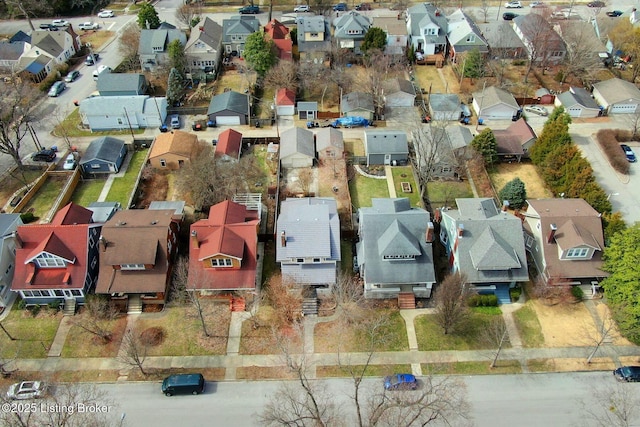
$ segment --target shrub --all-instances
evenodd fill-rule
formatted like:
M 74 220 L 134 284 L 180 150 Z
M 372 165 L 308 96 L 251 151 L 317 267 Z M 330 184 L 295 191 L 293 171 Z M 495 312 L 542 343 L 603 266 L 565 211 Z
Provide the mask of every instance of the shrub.
M 26 308 L 26 300 L 22 299 L 20 299 L 17 305 L 18 309 L 23 310 Z
M 33 222 L 37 219 L 32 212 L 27 212 L 20 214 L 21 219 L 24 224 L 27 224 Z
M 49 309 L 56 311 L 58 311 L 60 308 L 60 302 L 58 301 L 53 301 L 49 303 L 48 304 Z
M 521 66 L 526 65 L 526 60 L 515 60 L 511 63 L 515 66 Z
M 522 293 L 522 288 L 518 287 L 516 287 L 510 289 L 510 293 L 511 301 L 514 302 L 518 301 Z
M 470 307 L 494 307 L 498 306 L 498 299 L 496 295 L 485 295 L 477 294 L 470 297 L 467 302 Z
M 602 129 L 597 132 L 596 137 L 598 143 L 605 154 L 611 165 L 618 173 L 629 174 L 629 163 L 624 153 L 620 147 L 620 142 L 628 141 L 631 135 L 628 131 L 617 129 Z
M 584 293 L 582 289 L 578 286 L 573 286 L 571 289 L 571 294 L 578 300 L 582 300 L 584 296 Z
M 141 342 L 145 345 L 152 346 L 156 346 L 161 344 L 164 340 L 166 336 L 166 333 L 164 329 L 160 327 L 152 327 L 147 329 L 140 334 L 140 338 Z
M 500 190 L 499 195 L 500 200 L 505 201 L 509 201 L 509 207 L 516 209 L 520 209 L 525 204 L 527 197 L 525 184 L 517 177 L 512 180 L 506 183 L 504 187 Z
M 35 317 L 36 317 L 40 311 L 41 310 L 41 306 L 39 305 L 34 305 L 29 308 L 29 310 L 34 318 Z

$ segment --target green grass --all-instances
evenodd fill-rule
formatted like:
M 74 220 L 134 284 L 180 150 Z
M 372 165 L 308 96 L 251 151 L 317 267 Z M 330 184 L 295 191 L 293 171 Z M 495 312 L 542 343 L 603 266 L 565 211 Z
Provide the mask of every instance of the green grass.
M 122 206 L 128 206 L 128 202 L 131 195 L 135 189 L 134 187 L 138 174 L 144 163 L 148 150 L 139 150 L 127 154 L 132 156 L 127 170 L 124 176 L 119 178 L 115 178 L 112 186 L 105 200 L 105 201 L 116 202 L 120 202 Z
M 277 161 L 272 159 L 268 159 L 267 145 L 254 145 L 251 149 L 251 153 L 262 172 L 262 177 L 258 180 L 262 185 L 251 190 L 256 191 L 261 190 L 263 198 L 267 198 L 268 187 L 271 185 L 276 185 Z
M 88 180 L 80 181 L 73 194 L 72 201 L 78 205 L 87 207 L 93 202 L 97 201 L 107 179 L 101 178 Z
M 455 206 L 455 198 L 470 198 L 474 197 L 473 192 L 468 182 L 448 181 L 439 181 L 437 182 L 429 182 L 427 185 L 427 196 L 431 204 L 437 206 Z
M 405 321 L 404 320 L 398 311 L 390 311 L 387 324 L 380 330 L 379 335 L 385 337 L 384 342 L 378 342 L 373 351 L 409 351 Z
M 357 376 L 364 369 L 364 365 L 352 365 L 348 367 L 344 366 L 317 366 L 316 371 L 317 378 L 327 378 L 336 377 L 340 378 L 347 377 L 351 377 L 350 370 L 355 372 Z M 364 376 L 369 377 L 381 377 L 395 373 L 404 373 L 411 372 L 411 365 L 405 364 L 386 364 L 384 365 L 370 365 L 365 369 Z
M 65 177 L 57 177 L 49 176 L 42 186 L 22 210 L 24 212 L 31 211 L 35 217 L 40 218 L 44 217 L 52 207 L 57 197 L 58 197 L 64 186 L 67 178 Z
M 365 177 L 355 172 L 355 175 L 353 179 L 349 181 L 349 189 L 354 209 L 354 211 L 361 207 L 372 207 L 371 198 L 389 198 L 389 193 L 386 179 L 377 179 Z
M 341 259 L 340 264 L 342 273 L 347 276 L 351 276 L 353 273 L 353 258 L 352 245 L 351 241 L 342 239 L 340 243 L 341 253 Z
M 35 318 L 30 311 L 23 309 L 18 309 L 16 303 L 6 319 L 2 321 L 2 325 L 15 340 L 11 340 L 4 332 L 0 332 L 0 357 L 5 359 L 22 358 L 42 358 L 47 357 L 48 350 L 52 343 L 59 325 L 62 316 L 59 312 L 50 310 L 46 307 L 42 307 Z
M 416 317 L 415 322 L 415 326 L 419 350 L 426 351 L 456 350 L 460 351 L 469 350 L 491 349 L 493 346 L 482 339 L 482 334 L 489 326 L 493 319 L 501 319 L 500 313 L 488 313 L 473 309 L 471 313 L 470 317 L 464 326 L 460 328 L 460 332 L 454 333 L 444 334 L 442 328 L 436 323 L 434 315 L 427 315 Z
M 544 335 L 543 337 L 541 326 L 538 320 L 534 309 L 528 304 L 513 313 L 514 320 L 524 346 L 530 348 L 542 347 L 544 344 Z
M 502 360 L 498 359 L 494 368 L 490 368 L 491 359 L 487 359 L 487 362 L 464 362 L 448 363 L 426 364 L 421 364 L 422 371 L 423 375 L 475 375 L 498 374 L 511 374 L 522 373 L 522 368 L 518 360 Z
M 98 138 L 103 136 L 131 135 L 131 130 L 128 129 L 124 130 L 92 131 L 81 128 L 81 120 L 79 112 L 79 108 L 75 108 L 59 125 L 55 126 L 52 133 L 54 136 L 61 137 L 66 133 L 67 137 L 93 137 Z M 144 133 L 144 129 L 133 129 L 133 134 L 140 134 Z
M 420 199 L 420 190 L 414 179 L 413 171 L 411 166 L 397 166 L 392 168 L 392 174 L 397 197 L 408 197 L 412 207 L 422 207 L 422 202 Z M 403 193 L 401 182 L 409 182 L 412 191 L 409 193 Z
M 76 325 L 72 326 L 66 339 L 61 355 L 61 357 L 116 357 L 120 347 L 121 340 L 127 324 L 126 315 L 116 319 L 100 321 L 100 327 L 111 332 L 112 336 L 112 341 L 105 343 L 95 335 Z M 88 314 L 76 315 L 76 321 L 83 322 Z

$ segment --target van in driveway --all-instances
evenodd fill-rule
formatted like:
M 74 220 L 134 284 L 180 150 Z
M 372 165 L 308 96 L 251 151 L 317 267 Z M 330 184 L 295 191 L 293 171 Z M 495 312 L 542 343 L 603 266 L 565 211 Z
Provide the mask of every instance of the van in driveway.
M 93 79 L 97 81 L 99 77 L 100 74 L 104 72 L 111 72 L 111 68 L 107 66 L 103 65 L 100 65 L 97 70 L 94 70 L 93 73 Z
M 205 381 L 202 374 L 175 374 L 177 375 L 172 375 L 164 379 L 162 385 L 162 392 L 167 396 L 172 396 L 178 394 L 191 394 L 196 395 L 202 393 L 205 387 Z

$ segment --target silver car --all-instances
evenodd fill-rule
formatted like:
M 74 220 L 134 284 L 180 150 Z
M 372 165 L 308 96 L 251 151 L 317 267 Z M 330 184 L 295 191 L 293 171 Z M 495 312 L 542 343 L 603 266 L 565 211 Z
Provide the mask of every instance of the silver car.
M 528 106 L 523 109 L 527 112 L 529 112 L 542 116 L 546 116 L 548 115 L 548 111 L 543 107 L 536 105 L 532 105 L 534 106 Z
M 45 397 L 46 393 L 47 387 L 44 382 L 36 381 L 26 381 L 14 384 L 10 386 L 7 392 L 7 398 L 14 400 L 22 400 Z

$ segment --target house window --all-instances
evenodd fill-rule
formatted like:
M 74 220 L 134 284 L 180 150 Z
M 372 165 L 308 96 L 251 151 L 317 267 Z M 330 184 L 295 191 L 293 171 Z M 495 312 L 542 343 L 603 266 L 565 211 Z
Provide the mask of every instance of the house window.
M 211 259 L 211 266 L 214 267 L 232 267 L 233 263 L 231 259 L 229 258 L 220 258 L 216 259 Z
M 118 118 L 117 121 L 120 126 L 121 124 L 122 126 L 123 122 L 122 118 Z
M 525 245 L 527 248 L 531 248 L 533 246 L 534 242 L 535 241 L 533 237 L 526 235 L 525 238 Z
M 466 42 L 475 42 L 475 35 L 473 34 L 471 34 L 467 37 Z
M 145 265 L 143 264 L 121 264 L 120 266 L 122 270 L 145 270 Z
M 161 167 L 166 167 L 166 160 L 164 159 L 160 159 L 160 163 Z
M 10 264 L 9 265 L 6 270 L 5 273 L 5 275 L 8 275 L 10 273 L 13 266 L 14 265 Z
M 437 35 L 437 29 L 435 28 L 427 28 L 425 32 L 426 35 Z
M 320 263 L 321 261 L 321 259 L 319 258 L 313 258 L 313 262 L 316 263 Z
M 41 268 L 45 268 L 66 267 L 66 261 L 60 258 L 47 253 L 42 253 L 35 258 L 37 265 Z
M 100 169 L 101 167 L 102 166 L 98 163 L 92 163 L 91 166 L 92 169 Z
M 61 290 L 54 290 L 54 292 L 55 296 L 60 297 L 64 297 L 64 292 Z
M 541 229 L 541 224 L 539 220 L 536 224 L 536 229 L 539 230 Z
M 304 263 L 305 259 L 304 261 L 304 258 L 297 258 L 296 261 L 298 263 Z
M 568 258 L 584 258 L 586 257 L 588 253 L 588 249 L 586 248 L 572 248 L 567 251 L 566 256 Z
M 73 296 L 82 296 L 82 292 L 79 290 L 71 290 L 72 297 Z

